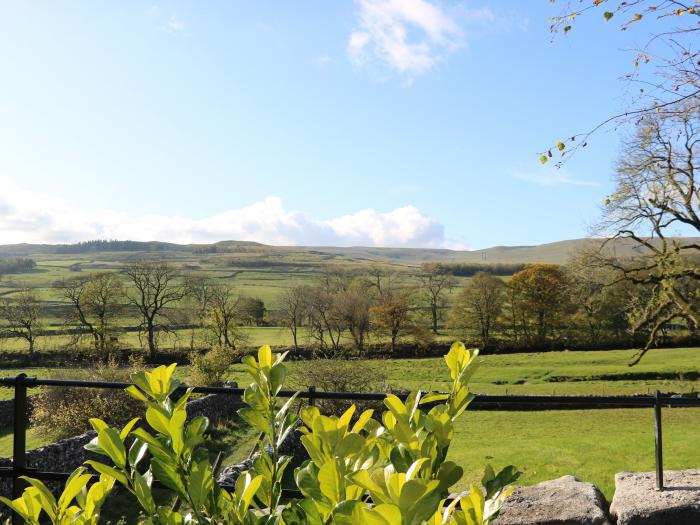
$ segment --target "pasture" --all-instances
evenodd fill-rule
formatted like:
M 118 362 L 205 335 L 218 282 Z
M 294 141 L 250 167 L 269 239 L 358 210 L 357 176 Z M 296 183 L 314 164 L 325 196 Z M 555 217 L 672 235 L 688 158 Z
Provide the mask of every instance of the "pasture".
M 652 470 L 654 463 L 653 415 L 651 409 L 608 409 L 604 410 L 558 410 L 535 412 L 495 411 L 467 411 L 457 424 L 451 457 L 465 468 L 465 483 L 478 479 L 487 461 L 498 467 L 513 463 L 525 473 L 521 483 L 529 484 L 567 474 L 573 474 L 597 484 L 609 498 L 612 494 L 614 473 L 624 470 Z M 627 366 L 633 351 L 623 350 L 600 352 L 560 352 L 483 356 L 471 383 L 473 392 L 499 394 L 615 395 L 653 392 L 657 389 L 667 392 L 694 392 L 697 388 L 700 375 L 700 348 L 654 349 L 635 367 Z M 665 468 L 686 468 L 700 465 L 700 436 L 696 431 L 700 418 L 699 409 L 665 409 L 664 414 Z M 352 362 L 352 368 L 368 366 L 386 372 L 387 384 L 396 389 L 441 390 L 447 385 L 447 370 L 441 359 L 388 359 Z M 252 433 L 237 420 L 215 426 L 216 447 L 229 453 L 226 463 L 232 463 L 247 455 L 253 439 Z M 37 428 L 30 430 L 29 443 L 34 447 L 51 440 Z M 0 456 L 11 453 L 11 434 L 0 432 Z M 244 386 L 247 380 L 239 365 L 232 365 L 229 378 Z M 50 378 L 52 369 L 27 369 L 33 375 Z M 299 362 L 289 362 L 292 382 Z M 0 388 L 0 397 L 12 396 L 11 390 Z M 0 370 L 0 375 L 15 375 L 18 370 Z M 179 372 L 181 378 L 187 380 L 187 367 L 182 367 Z

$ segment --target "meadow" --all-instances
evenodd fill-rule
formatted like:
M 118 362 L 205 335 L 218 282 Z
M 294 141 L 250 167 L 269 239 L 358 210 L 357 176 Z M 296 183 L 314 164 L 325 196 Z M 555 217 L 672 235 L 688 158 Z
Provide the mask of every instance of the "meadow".
M 465 468 L 466 475 L 462 485 L 479 478 L 487 461 L 499 467 L 515 463 L 524 473 L 521 483 L 530 484 L 570 473 L 597 484 L 609 498 L 612 494 L 614 473 L 624 470 L 651 470 L 654 465 L 653 415 L 650 409 L 610 409 L 606 410 L 557 410 L 534 412 L 496 411 L 468 411 L 457 424 L 451 457 Z M 201 253 L 194 247 L 171 247 L 155 256 L 172 264 L 183 274 L 206 277 L 231 287 L 236 293 L 262 299 L 269 312 L 279 308 L 284 290 L 297 285 L 313 283 L 323 268 L 332 265 L 360 273 L 378 265 L 410 282 L 416 276 L 420 263 L 432 260 L 510 262 L 517 261 L 564 262 L 572 244 L 476 252 L 452 252 L 437 250 L 342 249 L 278 247 L 232 243 L 220 253 Z M 654 392 L 658 389 L 666 393 L 695 392 L 700 378 L 700 348 L 653 349 L 636 367 L 627 366 L 635 350 L 543 352 L 480 356 L 480 366 L 470 382 L 473 392 L 488 394 L 574 395 L 624 395 Z M 34 288 L 42 305 L 41 328 L 49 332 L 38 339 L 36 348 L 43 353 L 57 351 L 69 356 L 75 341 L 64 333 L 69 306 L 57 285 L 61 280 L 100 271 L 120 271 L 128 261 L 155 253 L 111 252 L 60 254 L 40 249 L 24 254 L 36 260 L 37 267 L 29 273 L 4 275 L 0 279 L 0 298 L 11 298 L 24 287 Z M 354 360 L 348 366 L 353 370 L 378 370 L 389 388 L 400 390 L 444 390 L 448 383 L 447 369 L 440 358 L 388 359 Z M 700 420 L 700 409 L 669 409 L 664 411 L 666 468 L 698 467 L 700 439 L 695 431 Z M 246 458 L 255 436 L 237 417 L 217 423 L 212 429 L 213 447 L 226 453 L 226 465 Z M 279 348 L 293 345 L 290 330 L 277 326 L 248 326 L 241 328 L 250 348 L 265 344 Z M 58 368 L 47 367 L 13 368 L 0 362 L 0 376 L 13 376 L 22 371 L 37 377 L 90 377 L 90 369 L 70 368 L 60 362 Z M 144 342 L 135 330 L 136 318 L 127 308 L 120 319 L 119 343 L 123 348 L 144 349 Z M 160 335 L 162 349 L 187 350 L 192 340 L 201 335 L 198 328 L 181 328 Z M 18 339 L 0 338 L 0 353 L 19 355 L 26 352 L 26 343 Z M 29 448 L 53 441 L 50 431 L 32 426 L 27 434 Z M 289 361 L 291 386 L 305 388 L 300 362 Z M 12 439 L 10 429 L 0 429 L 0 456 L 11 455 Z M 240 365 L 231 365 L 227 378 L 244 386 L 248 381 Z M 442 328 L 435 340 L 447 347 L 462 334 Z M 470 279 L 459 276 L 456 287 L 448 296 L 448 303 Z M 189 374 L 188 366 L 180 366 L 177 373 L 186 382 Z M 0 399 L 12 398 L 12 390 L 0 387 Z M 299 336 L 302 342 L 309 340 L 302 326 Z M 188 304 L 177 305 L 184 317 Z
M 652 470 L 654 466 L 653 414 L 651 409 L 606 409 L 602 410 L 558 410 L 531 412 L 503 411 L 467 411 L 457 425 L 451 457 L 465 468 L 465 483 L 478 479 L 487 461 L 499 467 L 515 463 L 524 473 L 522 483 L 530 484 L 570 473 L 597 484 L 609 498 L 612 494 L 614 473 L 625 470 Z M 483 356 L 479 358 L 480 365 L 471 382 L 472 391 L 479 393 L 510 394 L 606 395 L 648 393 L 659 389 L 665 392 L 693 392 L 699 387 L 697 379 L 700 375 L 700 348 L 653 349 L 638 366 L 628 367 L 633 350 L 558 352 Z M 449 376 L 441 359 L 393 359 L 350 362 L 353 368 L 364 367 L 382 370 L 389 385 L 396 389 L 443 390 Z M 700 437 L 696 431 L 700 418 L 699 409 L 665 409 L 664 413 L 665 463 L 667 468 L 685 468 L 697 466 L 699 461 Z M 241 460 L 249 451 L 255 436 L 236 419 L 215 425 L 216 446 L 227 453 L 226 464 Z M 0 456 L 10 454 L 12 439 L 9 430 L 0 431 Z M 35 428 L 29 431 L 29 446 L 39 446 L 51 439 Z M 240 365 L 232 365 L 228 378 L 244 386 L 247 380 Z M 54 370 L 36 368 L 25 370 L 35 376 L 50 377 Z M 289 365 L 292 383 L 300 363 L 291 361 Z M 177 374 L 187 381 L 188 367 L 180 367 Z M 0 375 L 15 375 L 19 370 L 0 370 Z M 0 388 L 0 395 L 12 397 L 12 390 Z

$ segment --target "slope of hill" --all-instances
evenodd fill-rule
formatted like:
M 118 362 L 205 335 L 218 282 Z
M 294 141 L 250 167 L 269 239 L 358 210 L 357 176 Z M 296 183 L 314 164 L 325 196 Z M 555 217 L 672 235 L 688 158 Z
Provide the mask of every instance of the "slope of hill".
M 229 254 L 253 260 L 269 260 L 293 258 L 297 260 L 310 259 L 316 262 L 331 260 L 380 261 L 411 265 L 428 262 L 539 263 L 564 264 L 572 254 L 585 246 L 599 241 L 583 238 L 529 246 L 497 246 L 481 250 L 465 251 L 425 248 L 341 247 L 272 246 L 248 241 L 223 241 L 211 244 L 191 244 L 185 245 L 161 242 L 111 241 L 91 241 L 83 243 L 58 245 L 30 244 L 0 245 L 0 257 L 48 255 L 112 253 L 115 260 L 121 252 L 131 258 L 140 254 L 158 254 L 174 256 L 178 254 Z M 612 246 L 618 256 L 632 256 L 639 252 L 639 247 L 631 241 L 616 241 Z M 686 237 L 682 241 L 700 243 L 700 238 Z

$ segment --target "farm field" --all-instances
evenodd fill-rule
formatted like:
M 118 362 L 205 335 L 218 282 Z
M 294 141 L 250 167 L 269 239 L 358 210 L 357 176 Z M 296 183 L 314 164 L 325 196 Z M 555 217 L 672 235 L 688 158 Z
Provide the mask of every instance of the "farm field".
M 567 474 L 573 474 L 597 484 L 609 498 L 612 494 L 614 473 L 624 470 L 652 470 L 654 465 L 653 415 L 651 409 L 610 409 L 606 410 L 557 410 L 537 412 L 497 411 L 467 411 L 457 424 L 451 457 L 465 468 L 465 484 L 480 478 L 484 464 L 491 461 L 496 467 L 514 463 L 525 473 L 521 483 L 529 484 Z M 483 356 L 471 384 L 476 393 L 511 394 L 606 395 L 644 393 L 659 389 L 665 392 L 694 392 L 700 385 L 700 348 L 654 349 L 635 367 L 627 366 L 633 351 L 560 352 Z M 700 465 L 700 439 L 696 431 L 700 418 L 700 409 L 666 409 L 664 413 L 665 468 L 686 468 Z M 447 370 L 441 359 L 397 359 L 390 360 L 352 361 L 352 367 L 368 366 L 386 373 L 387 383 L 397 389 L 442 390 L 447 384 Z M 254 435 L 237 422 L 219 424 L 215 430 L 217 446 L 228 451 L 227 465 L 248 455 Z M 0 457 L 11 454 L 12 438 L 6 429 L 0 436 Z M 37 429 L 32 429 L 28 437 L 30 446 L 38 446 L 48 441 Z M 245 385 L 247 380 L 239 364 L 231 367 L 230 379 Z M 55 370 L 42 368 L 24 370 L 39 377 L 50 377 Z M 292 382 L 300 362 L 289 362 Z M 177 370 L 182 380 L 187 380 L 187 366 Z M 15 375 L 19 370 L 0 370 L 0 376 Z M 0 397 L 12 397 L 11 389 L 0 389 Z

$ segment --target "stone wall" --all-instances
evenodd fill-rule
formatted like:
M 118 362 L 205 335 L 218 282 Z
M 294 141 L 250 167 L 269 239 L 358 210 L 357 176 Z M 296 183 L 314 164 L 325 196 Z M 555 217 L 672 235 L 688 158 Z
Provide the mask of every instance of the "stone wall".
M 91 431 L 84 434 L 59 441 L 27 452 L 26 457 L 27 467 L 38 470 L 56 472 L 70 472 L 82 464 L 86 459 L 98 459 L 96 455 L 85 450 L 84 446 L 96 435 Z M 201 398 L 188 402 L 188 420 L 201 415 L 206 416 L 213 422 L 222 417 L 232 414 L 243 405 L 239 396 L 220 394 L 212 394 Z M 0 478 L 0 496 L 10 496 L 12 483 L 10 478 Z M 12 467 L 12 460 L 8 458 L 0 458 L 0 467 Z
M 7 427 L 12 426 L 14 421 L 14 399 L 7 399 L 5 400 L 0 400 L 0 429 Z M 32 410 L 32 396 L 27 397 L 27 403 L 28 415 L 30 415 Z
M 0 428 L 11 426 L 13 422 L 14 418 L 14 399 L 8 399 L 6 400 L 0 400 Z

